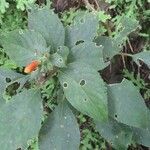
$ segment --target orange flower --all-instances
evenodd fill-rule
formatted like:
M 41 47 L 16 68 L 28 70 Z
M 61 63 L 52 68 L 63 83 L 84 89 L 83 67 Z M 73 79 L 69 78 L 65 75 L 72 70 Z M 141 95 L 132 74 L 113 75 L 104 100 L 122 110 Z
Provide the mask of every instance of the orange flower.
M 24 72 L 26 73 L 30 73 L 36 70 L 40 63 L 41 62 L 34 60 L 36 61 L 33 61 L 25 67 Z

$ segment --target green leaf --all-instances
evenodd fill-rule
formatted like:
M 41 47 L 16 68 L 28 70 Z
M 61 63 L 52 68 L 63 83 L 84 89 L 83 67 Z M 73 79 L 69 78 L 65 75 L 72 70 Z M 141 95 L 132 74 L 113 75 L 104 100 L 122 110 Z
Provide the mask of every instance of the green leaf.
M 54 14 L 54 12 L 47 7 L 42 7 L 44 8 L 35 8 L 31 9 L 31 10 L 28 14 L 28 21 L 29 29 L 35 30 L 36 31 L 42 34 L 42 35 L 46 40 L 47 44 L 56 50 L 59 46 L 63 46 L 64 44 L 65 35 L 65 31 L 63 26 L 60 20 L 56 14 Z
M 111 16 L 105 13 L 107 12 L 103 11 L 98 11 L 97 14 L 100 21 L 104 23 L 109 19 L 111 19 Z
M 145 104 L 144 101 L 144 100 L 136 88 L 131 82 L 127 80 L 123 80 L 122 83 L 118 84 L 114 84 L 109 86 L 108 89 L 108 97 L 109 103 L 108 103 L 111 116 L 119 122 L 135 127 L 140 128 L 147 128 L 149 125 L 149 120 L 148 109 Z
M 42 110 L 42 101 L 39 90 L 30 90 L 28 91 L 24 91 L 21 93 L 13 97 L 11 101 L 5 104 L 0 110 L 0 143 L 1 149 L 6 150 L 15 150 L 18 148 L 24 148 L 24 146 L 26 146 L 28 140 L 29 140 L 37 136 L 41 126 Z
M 70 48 L 76 45 L 77 42 L 86 41 L 84 42 L 91 41 L 92 41 L 96 35 L 97 34 L 98 22 L 98 21 L 95 15 L 91 13 L 86 12 L 84 16 L 82 17 L 79 18 L 81 19 L 76 19 L 74 23 L 75 24 L 71 24 L 73 25 L 67 27 L 66 30 L 66 38 L 65 42 L 68 47 Z
M 150 141 L 149 143 L 150 139 L 150 129 L 144 129 L 134 128 L 133 131 L 134 131 L 133 140 L 137 143 L 141 144 L 145 146 L 150 147 Z M 150 128 L 150 125 L 149 126 Z
M 134 55 L 132 55 L 133 58 L 135 62 L 139 65 L 139 60 L 143 61 L 146 65 L 147 64 L 150 69 L 150 51 L 144 51 L 139 53 L 138 53 Z
M 3 97 L 3 94 L 5 90 L 6 86 L 7 88 L 8 82 L 7 84 L 6 80 L 8 77 L 11 81 L 11 83 L 15 82 L 19 82 L 20 83 L 22 78 L 26 77 L 25 76 L 21 74 L 15 72 L 15 71 L 4 68 L 1 67 L 0 70 L 0 84 L 1 82 L 0 87 L 0 99 L 4 98 Z
M 108 61 L 111 60 L 112 57 L 118 53 L 119 53 L 119 50 L 120 52 L 122 48 L 117 46 L 116 42 L 114 42 L 112 38 L 104 36 L 100 36 L 96 38 L 95 41 L 98 46 L 100 46 L 100 45 L 104 47 L 103 49 L 103 53 L 104 61 Z
M 139 25 L 137 21 L 127 17 L 123 16 L 120 20 L 118 24 L 116 25 L 117 27 L 115 36 L 112 38 L 113 37 L 100 36 L 95 39 L 95 43 L 96 41 L 97 45 L 101 45 L 104 46 L 103 52 L 104 58 L 105 62 L 106 61 L 110 60 L 113 56 L 117 54 L 122 50 L 122 46 L 123 42 L 127 39 L 127 37 L 132 31 L 136 30 Z
M 118 43 L 116 44 L 118 45 L 122 44 L 127 38 L 128 35 L 133 31 L 137 29 L 139 25 L 138 21 L 133 19 L 134 18 L 128 18 L 130 17 L 123 16 L 120 20 L 116 26 L 117 26 L 115 38 L 114 36 L 114 42 Z
M 11 32 L 6 36 L 2 39 L 2 44 L 6 52 L 11 59 L 15 61 L 18 65 L 22 66 L 26 66 L 28 64 L 33 60 L 35 60 L 39 59 L 42 55 L 47 49 L 47 47 L 45 39 L 38 33 L 34 31 L 26 30 L 25 31 L 21 30 L 16 30 Z
M 69 53 L 69 49 L 67 47 L 63 46 L 59 47 L 59 48 L 56 53 L 55 53 L 51 56 L 51 60 L 53 65 L 61 68 L 66 67 L 67 59 Z
M 7 7 L 8 8 L 9 7 L 9 3 L 5 0 L 0 0 L 0 13 L 3 13 L 1 14 L 5 13 Z
M 26 7 L 36 2 L 34 1 L 36 0 L 27 0 L 29 1 L 23 0 L 16 0 L 17 5 L 17 9 L 22 9 L 20 10 L 24 11 Z
M 107 65 L 107 63 L 104 63 L 102 49 L 103 51 L 103 47 L 101 46 L 96 46 L 96 44 L 92 42 L 86 42 L 82 43 L 73 47 L 71 50 L 69 60 L 71 62 L 75 62 L 73 61 L 84 63 L 91 65 L 94 69 L 99 70 L 100 70 L 106 67 Z
M 45 122 L 41 129 L 39 137 L 39 146 L 40 150 L 48 150 L 52 149 L 63 150 L 75 150 L 79 149 L 80 141 L 80 134 L 78 125 L 76 119 L 74 115 L 68 106 L 69 105 L 65 102 L 63 102 L 58 105 L 54 111 L 54 113 L 53 111 Z
M 69 64 L 67 69 L 63 69 L 59 75 L 59 79 L 64 90 L 65 95 L 67 99 L 72 105 L 74 107 L 78 110 L 85 114 L 86 114 L 95 119 L 98 120 L 106 121 L 107 119 L 107 98 L 106 89 L 105 85 L 103 81 L 100 77 L 98 73 L 95 69 L 91 68 L 91 66 L 80 63 L 74 62 L 76 63 L 71 63 Z
M 103 124 L 104 123 L 96 122 L 96 128 L 103 137 L 117 150 L 127 150 L 128 146 L 131 144 L 132 140 L 132 130 L 127 126 L 119 123 L 113 120 L 108 122 Z

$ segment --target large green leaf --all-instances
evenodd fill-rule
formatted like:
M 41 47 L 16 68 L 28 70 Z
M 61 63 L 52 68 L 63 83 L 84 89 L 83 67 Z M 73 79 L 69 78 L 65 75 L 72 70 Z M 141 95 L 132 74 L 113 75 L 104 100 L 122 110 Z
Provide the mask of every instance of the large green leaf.
M 107 63 L 104 63 L 103 56 L 103 51 L 102 53 L 103 47 L 101 46 L 96 46 L 96 44 L 92 42 L 85 42 L 83 43 L 82 43 L 73 47 L 71 50 L 69 58 L 69 62 L 73 62 L 75 61 L 79 62 L 83 63 L 82 62 L 90 65 L 97 70 L 100 70 L 107 66 Z
M 146 128 L 150 125 L 149 120 L 148 109 L 146 106 L 142 97 L 139 93 L 135 86 L 129 81 L 127 80 L 123 80 L 122 83 L 110 85 L 108 88 L 108 96 L 109 104 L 108 102 L 109 107 L 110 115 L 115 119 L 120 122 L 128 125 L 131 126 L 139 128 Z
M 42 110 L 42 101 L 39 90 L 28 90 L 30 91 L 25 91 L 13 97 L 10 102 L 9 102 L 2 106 L 0 110 L 0 145 L 2 150 L 15 150 L 22 147 L 26 146 L 28 140 L 29 140 L 37 136 L 41 126 Z
M 107 98 L 106 89 L 105 85 L 103 81 L 100 77 L 96 70 L 91 67 L 91 66 L 80 63 L 74 62 L 76 63 L 70 63 L 67 67 L 67 69 L 63 69 L 59 75 L 59 79 L 64 90 L 65 95 L 67 99 L 72 105 L 74 107 L 78 110 L 85 114 L 86 114 L 97 120 L 107 121 Z
M 2 44 L 6 52 L 11 59 L 15 61 L 18 65 L 23 66 L 27 65 L 29 63 L 33 60 L 39 59 L 45 51 L 46 49 L 47 51 L 47 47 L 45 39 L 38 33 L 34 31 L 26 30 L 25 31 L 21 30 L 16 30 L 11 32 L 6 36 L 2 39 Z
M 117 150 L 127 150 L 128 146 L 131 144 L 132 140 L 132 130 L 127 126 L 119 123 L 113 120 L 112 120 L 108 122 L 103 124 L 104 123 L 98 122 L 96 122 L 96 128 L 103 137 Z
M 69 105 L 65 102 L 63 102 L 59 104 L 54 111 L 54 113 L 53 111 L 45 122 L 41 129 L 39 137 L 39 144 L 40 150 L 75 150 L 79 149 L 80 141 L 80 134 L 78 125 L 76 119 L 74 115 L 68 106 Z
M 74 46 L 76 46 L 74 45 L 78 43 L 76 42 L 87 41 L 92 41 L 96 35 L 97 33 L 98 24 L 98 20 L 97 19 L 95 15 L 94 17 L 94 14 L 86 12 L 82 17 L 79 18 L 81 19 L 76 19 L 74 23 L 75 24 L 71 24 L 73 25 L 67 27 L 66 30 L 66 39 L 65 41 L 67 46 L 70 48 Z
M 31 10 L 28 14 L 28 23 L 29 29 L 32 29 L 41 33 L 42 35 L 46 40 L 47 44 L 56 50 L 59 46 L 63 46 L 64 44 L 65 35 L 65 31 L 63 26 L 60 20 L 56 14 L 54 14 L 54 12 L 47 7 L 42 7 L 44 8 L 35 8 L 31 9 Z
M 140 53 L 138 53 L 132 56 L 136 63 L 139 64 L 139 60 L 143 61 L 144 63 L 148 65 L 149 69 L 150 67 L 150 51 L 144 51 Z

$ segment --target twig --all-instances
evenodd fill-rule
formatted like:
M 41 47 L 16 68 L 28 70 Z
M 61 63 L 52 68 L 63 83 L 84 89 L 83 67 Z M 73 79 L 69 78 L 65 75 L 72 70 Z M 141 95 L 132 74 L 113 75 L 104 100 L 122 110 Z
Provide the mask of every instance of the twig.
M 128 37 L 127 41 L 129 45 L 131 52 L 134 53 L 134 51 L 130 41 Z
M 125 59 L 124 55 L 121 55 L 123 63 L 124 68 L 126 69 Z
M 95 3 L 98 10 L 100 10 L 100 7 L 97 1 L 98 0 L 94 0 Z
M 92 11 L 95 13 L 96 10 L 94 10 L 96 9 L 92 7 L 88 0 L 84 0 L 85 5 Z

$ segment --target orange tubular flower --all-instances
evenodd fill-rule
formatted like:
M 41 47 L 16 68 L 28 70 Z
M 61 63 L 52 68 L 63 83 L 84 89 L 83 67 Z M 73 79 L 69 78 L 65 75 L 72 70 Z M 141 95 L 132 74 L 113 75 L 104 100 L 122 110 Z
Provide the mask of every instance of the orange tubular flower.
M 33 61 L 25 67 L 24 72 L 26 73 L 30 73 L 36 70 L 40 63 L 41 62 L 34 60 L 36 61 Z

